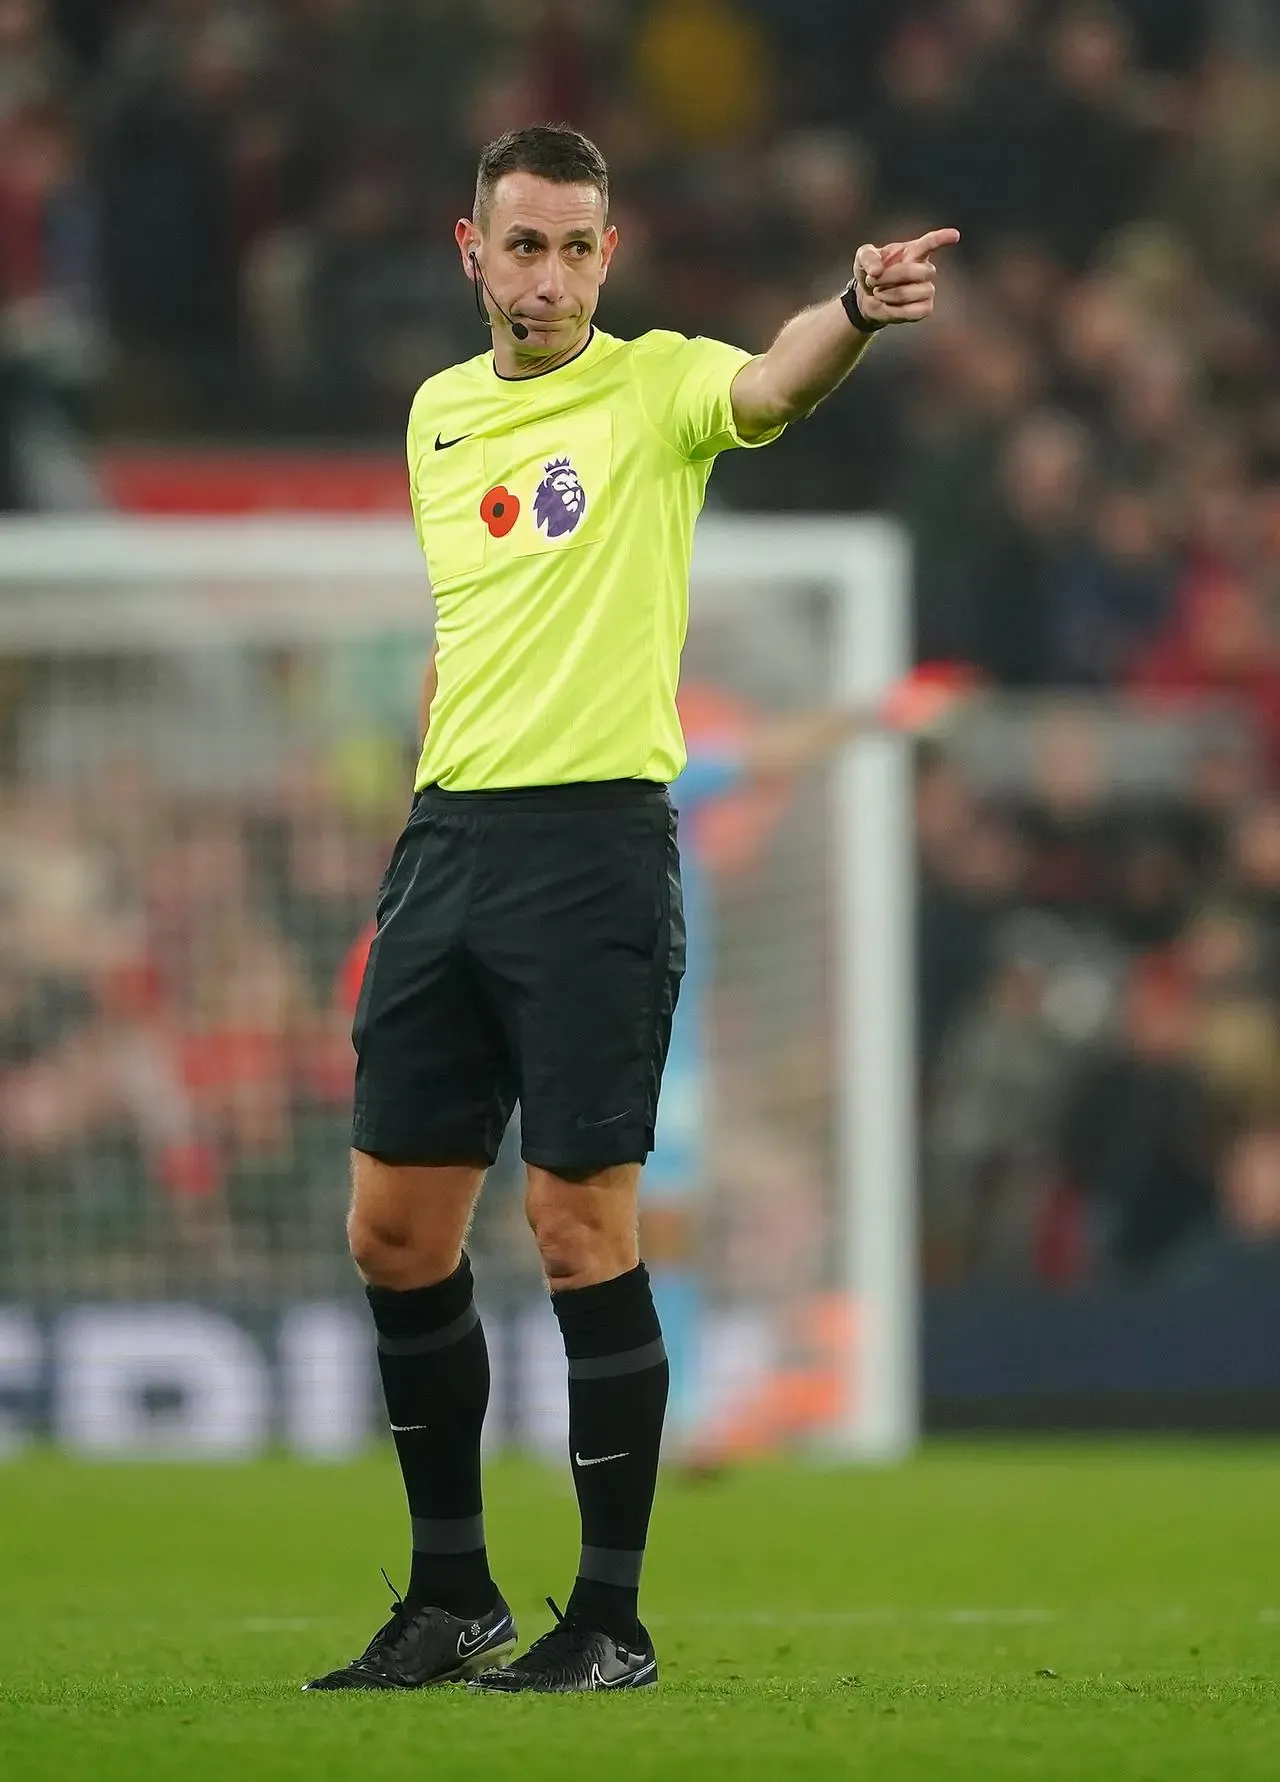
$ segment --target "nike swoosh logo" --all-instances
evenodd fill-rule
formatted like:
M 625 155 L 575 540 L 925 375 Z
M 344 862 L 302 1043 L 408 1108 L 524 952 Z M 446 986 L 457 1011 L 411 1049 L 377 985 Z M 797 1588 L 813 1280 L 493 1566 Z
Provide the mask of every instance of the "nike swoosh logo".
M 427 1425 L 418 1425 L 400 1426 L 393 1423 L 389 1425 L 391 1431 L 395 1433 L 400 1433 L 424 1431 L 431 1427 Z
M 593 1466 L 628 1457 L 630 1450 L 619 1453 L 585 1459 L 578 1454 L 574 1455 L 575 1464 L 581 1468 Z
M 591 1130 L 617 1123 L 617 1122 L 631 1115 L 632 1111 L 629 1107 L 620 1113 L 602 1120 L 587 1122 L 579 1116 L 576 1123 L 578 1130 Z
M 632 1685 L 643 1680 L 656 1669 L 656 1658 L 647 1662 L 637 1673 L 627 1673 L 610 1680 L 603 1678 L 597 1664 L 593 1663 L 592 1672 L 592 1687 L 607 1689 L 626 1684 Z
M 509 1623 L 504 1622 L 501 1627 L 494 1629 L 482 1629 L 474 1636 L 469 1639 L 465 1631 L 458 1636 L 457 1651 L 459 1657 L 464 1658 L 471 1656 L 498 1635 L 505 1632 Z
M 470 437 L 470 435 L 464 435 L 448 440 L 443 440 L 438 432 L 434 444 L 436 451 L 448 449 L 457 444 Z

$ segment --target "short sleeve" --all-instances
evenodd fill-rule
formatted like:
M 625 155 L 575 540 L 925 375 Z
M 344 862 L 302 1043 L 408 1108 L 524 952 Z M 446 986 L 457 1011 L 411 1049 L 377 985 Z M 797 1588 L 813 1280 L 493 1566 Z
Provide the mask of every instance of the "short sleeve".
M 706 460 L 731 447 L 752 447 L 773 442 L 784 430 L 782 426 L 758 440 L 745 440 L 734 422 L 731 395 L 733 380 L 754 355 L 726 343 L 701 337 L 690 339 L 674 334 L 656 334 L 650 337 L 654 345 L 643 361 L 641 392 L 650 421 L 681 455 L 690 460 Z

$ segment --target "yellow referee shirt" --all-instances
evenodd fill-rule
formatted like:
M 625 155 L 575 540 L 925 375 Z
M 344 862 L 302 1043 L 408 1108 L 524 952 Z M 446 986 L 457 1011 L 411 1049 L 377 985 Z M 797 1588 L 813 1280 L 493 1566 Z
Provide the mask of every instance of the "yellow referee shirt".
M 409 479 L 416 530 L 426 557 L 437 611 L 437 688 L 415 785 L 471 790 L 631 778 L 671 782 L 685 765 L 685 749 L 675 703 L 680 653 L 686 633 L 692 536 L 714 458 L 723 448 L 746 444 L 734 427 L 729 386 L 750 355 L 724 343 L 656 331 L 626 342 L 596 330 L 577 357 L 557 369 L 525 380 L 502 379 L 487 353 L 426 381 L 413 401 L 408 430 Z

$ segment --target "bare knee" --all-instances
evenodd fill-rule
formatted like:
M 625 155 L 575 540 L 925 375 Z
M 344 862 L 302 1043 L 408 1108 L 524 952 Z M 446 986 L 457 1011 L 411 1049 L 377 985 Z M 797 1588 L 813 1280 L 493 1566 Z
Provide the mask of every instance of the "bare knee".
M 483 1169 L 466 1167 L 397 1166 L 357 1153 L 353 1163 L 353 1191 L 347 1222 L 348 1245 L 355 1265 L 367 1284 L 401 1291 L 436 1284 L 458 1268 L 474 1203 L 483 1179 Z
M 355 1265 L 365 1282 L 370 1285 L 402 1290 L 443 1280 L 458 1266 L 461 1250 L 454 1256 L 442 1256 L 421 1244 L 414 1231 L 407 1226 L 365 1216 L 353 1209 L 347 1220 L 348 1245 Z
M 545 1212 L 531 1224 L 546 1280 L 553 1291 L 608 1277 L 601 1273 L 602 1260 L 596 1233 L 566 1210 L 560 1209 L 554 1212 Z
M 608 1281 L 634 1268 L 638 1260 L 635 1201 L 638 1170 L 628 1165 L 615 1170 L 575 1173 L 573 1178 L 531 1168 L 526 1210 L 548 1285 L 554 1292 Z

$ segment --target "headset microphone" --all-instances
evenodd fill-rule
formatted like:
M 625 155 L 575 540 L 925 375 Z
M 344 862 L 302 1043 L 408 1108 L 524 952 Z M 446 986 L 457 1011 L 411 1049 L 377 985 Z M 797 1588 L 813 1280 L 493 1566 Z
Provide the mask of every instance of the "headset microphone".
M 497 312 L 507 323 L 515 339 L 522 342 L 528 338 L 529 330 L 526 325 L 507 314 L 496 301 L 479 266 L 476 250 L 472 249 L 469 255 L 473 270 L 473 290 L 478 311 L 487 326 L 490 320 L 485 314 L 480 295 L 480 286 L 484 289 L 489 301 Z

